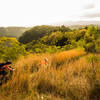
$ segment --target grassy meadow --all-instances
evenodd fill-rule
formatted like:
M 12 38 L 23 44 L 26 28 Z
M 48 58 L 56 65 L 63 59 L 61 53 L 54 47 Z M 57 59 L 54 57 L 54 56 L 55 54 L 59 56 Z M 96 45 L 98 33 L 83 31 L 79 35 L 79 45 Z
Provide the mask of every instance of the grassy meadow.
M 54 54 L 41 54 L 37 55 L 35 54 L 31 54 L 27 56 L 22 56 L 15 62 L 14 62 L 12 66 L 16 69 L 15 70 L 11 80 L 1 86 L 0 87 L 0 100 L 100 100 L 100 63 L 99 61 L 94 63 L 95 71 L 96 72 L 93 72 L 92 63 L 87 60 L 87 56 L 91 56 L 93 54 L 88 54 L 83 50 L 74 49 Z M 48 59 L 48 64 L 41 67 L 40 64 L 40 63 L 46 56 Z M 99 53 L 95 55 L 99 58 L 100 57 Z

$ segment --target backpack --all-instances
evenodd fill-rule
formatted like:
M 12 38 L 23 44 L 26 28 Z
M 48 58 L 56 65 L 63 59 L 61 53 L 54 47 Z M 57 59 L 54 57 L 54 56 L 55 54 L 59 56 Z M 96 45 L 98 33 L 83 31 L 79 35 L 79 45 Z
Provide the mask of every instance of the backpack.
M 0 69 L 3 69 L 3 66 L 6 64 L 4 63 L 0 63 Z

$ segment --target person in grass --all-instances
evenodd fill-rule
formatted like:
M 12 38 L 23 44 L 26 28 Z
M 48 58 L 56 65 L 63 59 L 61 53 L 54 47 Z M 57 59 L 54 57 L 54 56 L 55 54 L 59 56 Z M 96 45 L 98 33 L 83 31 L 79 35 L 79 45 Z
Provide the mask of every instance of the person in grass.
M 0 63 L 0 75 L 3 75 L 4 76 L 8 74 L 6 71 L 6 69 L 12 72 L 14 71 L 14 67 L 13 69 L 10 65 L 13 63 L 9 62 L 5 62 L 7 63 Z
M 48 58 L 46 56 L 40 63 L 40 65 L 41 67 L 49 65 L 48 64 Z
M 8 62 L 4 63 L 0 63 L 0 85 L 2 85 L 2 84 L 7 82 L 7 79 L 8 81 L 11 77 L 13 73 L 14 69 L 14 68 L 11 67 L 12 62 L 11 64 L 11 62 Z

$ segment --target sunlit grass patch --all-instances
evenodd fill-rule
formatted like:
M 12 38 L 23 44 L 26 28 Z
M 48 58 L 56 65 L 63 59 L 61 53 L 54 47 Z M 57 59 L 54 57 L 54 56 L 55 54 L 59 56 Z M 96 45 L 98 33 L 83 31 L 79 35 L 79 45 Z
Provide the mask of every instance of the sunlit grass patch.
M 80 59 L 78 58 L 86 54 L 83 50 L 80 50 L 74 49 L 72 50 L 66 51 L 59 53 L 53 55 L 51 60 L 52 64 L 51 62 L 52 66 L 59 67 L 59 66 L 64 64 L 65 63 L 69 63 L 67 62 L 74 61 L 76 59 Z

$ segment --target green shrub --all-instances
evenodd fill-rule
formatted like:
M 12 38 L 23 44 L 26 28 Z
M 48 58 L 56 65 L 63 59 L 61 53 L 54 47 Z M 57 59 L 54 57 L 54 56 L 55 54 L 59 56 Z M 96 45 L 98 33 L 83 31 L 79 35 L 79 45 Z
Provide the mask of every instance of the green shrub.
M 25 48 L 22 46 L 20 44 L 16 39 L 17 38 L 13 38 L 1 37 L 0 40 L 0 59 L 3 59 L 4 61 L 11 60 L 11 61 L 15 60 L 21 55 L 27 54 L 26 53 Z

